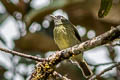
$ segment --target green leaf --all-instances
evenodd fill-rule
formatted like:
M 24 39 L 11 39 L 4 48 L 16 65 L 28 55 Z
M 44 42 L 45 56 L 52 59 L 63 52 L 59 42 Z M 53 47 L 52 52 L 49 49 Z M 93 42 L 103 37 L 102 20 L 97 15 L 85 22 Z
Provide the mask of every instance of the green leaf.
M 98 17 L 101 18 L 103 18 L 105 15 L 106 17 L 109 12 L 112 6 L 112 1 L 114 0 L 101 0 L 101 3 L 100 8 L 98 13 Z

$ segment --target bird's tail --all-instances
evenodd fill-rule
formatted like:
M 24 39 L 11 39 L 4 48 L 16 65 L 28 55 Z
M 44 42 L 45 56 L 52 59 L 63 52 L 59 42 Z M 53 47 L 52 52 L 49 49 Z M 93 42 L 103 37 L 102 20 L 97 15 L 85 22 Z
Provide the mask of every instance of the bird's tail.
M 87 78 L 93 75 L 93 74 L 88 65 L 86 62 L 87 61 L 79 61 L 78 63 L 81 70 L 84 76 Z
M 81 55 L 75 56 L 71 59 L 72 63 L 78 64 L 77 65 L 81 70 L 85 78 L 86 77 L 87 78 L 93 75 L 92 71 L 91 70 L 86 62 L 83 58 L 82 53 Z

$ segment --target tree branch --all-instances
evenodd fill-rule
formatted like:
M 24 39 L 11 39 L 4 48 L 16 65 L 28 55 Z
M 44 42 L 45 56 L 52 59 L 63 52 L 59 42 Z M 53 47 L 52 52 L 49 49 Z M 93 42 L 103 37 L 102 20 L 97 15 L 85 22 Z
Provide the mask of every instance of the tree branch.
M 95 64 L 96 65 L 92 64 L 88 64 L 88 65 L 96 67 L 107 65 L 112 64 L 118 63 L 116 62 L 109 62 L 107 63 Z
M 16 55 L 26 58 L 30 59 L 41 62 L 44 61 L 48 60 L 44 58 L 39 58 L 35 56 L 28 55 L 23 53 L 18 52 L 6 49 L 0 47 L 0 51 L 4 51 L 4 52 Z
M 53 69 L 55 65 L 62 61 L 66 59 L 68 59 L 73 55 L 77 55 L 84 51 L 88 50 L 97 46 L 99 46 L 107 43 L 110 42 L 115 39 L 119 37 L 120 33 L 120 26 L 115 27 L 117 28 L 113 28 L 109 31 L 101 35 L 90 40 L 84 42 L 80 44 L 74 46 L 70 48 L 67 48 L 67 49 L 56 52 L 55 54 L 51 56 L 46 59 L 44 58 L 40 58 L 22 53 L 10 50 L 2 48 L 0 48 L 0 50 L 5 52 L 20 56 L 31 59 L 38 61 L 40 62 L 37 64 L 35 69 L 31 76 L 31 80 L 35 79 L 36 80 L 43 79 L 41 78 L 46 78 L 51 74 L 53 74 L 54 70 L 55 69 Z M 114 65 L 107 69 L 104 70 L 106 71 L 101 72 L 98 76 L 102 75 L 103 73 L 113 68 L 114 67 L 119 65 L 120 63 L 119 63 L 115 65 Z
M 31 76 L 30 80 L 35 80 L 46 79 L 50 74 L 54 72 L 54 66 L 61 62 L 62 61 L 66 59 L 68 59 L 74 55 L 74 56 L 80 54 L 85 51 L 98 46 L 105 44 L 112 41 L 120 36 L 120 26 L 115 27 L 117 28 L 113 28 L 112 26 L 111 30 L 110 30 L 107 32 L 101 35 L 90 40 L 84 42 L 80 44 L 74 46 L 70 48 L 67 48 L 67 49 L 56 52 L 56 53 L 48 58 L 49 60 L 50 61 L 42 62 L 38 63 L 36 66 L 34 71 Z
M 26 12 L 26 8 L 25 3 L 22 3 L 22 5 L 20 5 L 20 1 L 19 0 L 19 4 L 16 5 L 11 2 L 7 0 L 0 0 L 1 1 L 8 12 L 9 14 L 14 15 L 12 14 L 16 11 L 21 12 L 23 16 L 24 16 Z M 22 1 L 21 0 L 21 2 L 22 2 Z
M 68 77 L 63 76 L 57 72 L 55 70 L 53 73 L 53 76 L 57 77 L 56 78 L 56 80 L 72 80 L 67 78 Z
M 88 80 L 96 80 L 94 79 L 98 78 L 106 72 L 113 69 L 115 67 L 119 66 L 120 64 L 120 62 L 117 63 L 105 69 L 101 72 L 95 76 L 94 76 Z

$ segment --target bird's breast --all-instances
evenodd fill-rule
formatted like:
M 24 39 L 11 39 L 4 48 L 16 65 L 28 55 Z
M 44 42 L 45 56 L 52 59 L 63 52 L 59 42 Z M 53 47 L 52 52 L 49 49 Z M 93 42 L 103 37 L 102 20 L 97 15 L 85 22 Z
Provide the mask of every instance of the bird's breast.
M 58 27 L 55 27 L 54 30 L 54 39 L 59 48 L 61 49 L 70 48 L 68 47 L 74 46 L 74 45 L 79 43 L 79 41 L 75 36 L 75 35 L 71 29 L 67 28 L 62 25 Z

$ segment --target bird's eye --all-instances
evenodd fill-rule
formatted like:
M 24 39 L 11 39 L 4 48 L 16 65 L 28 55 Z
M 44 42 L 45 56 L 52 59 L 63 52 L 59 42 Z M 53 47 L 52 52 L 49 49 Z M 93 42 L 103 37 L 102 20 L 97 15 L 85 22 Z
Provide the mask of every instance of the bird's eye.
M 60 16 L 55 16 L 58 18 L 56 19 L 61 19 Z
M 58 20 L 59 19 L 64 19 L 64 17 L 62 16 L 56 16 Z
M 62 15 L 61 18 L 61 19 L 65 19 Z

